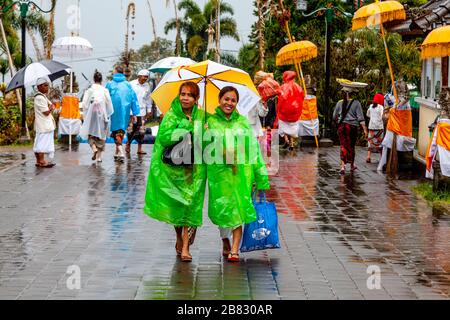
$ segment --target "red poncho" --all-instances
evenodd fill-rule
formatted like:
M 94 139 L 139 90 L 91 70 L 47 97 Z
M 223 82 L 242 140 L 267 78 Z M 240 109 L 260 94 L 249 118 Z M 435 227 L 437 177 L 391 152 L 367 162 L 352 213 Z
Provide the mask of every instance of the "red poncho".
M 283 75 L 283 79 L 284 83 L 279 90 L 278 109 L 278 119 L 287 122 L 297 122 L 301 117 L 305 94 L 301 87 L 297 84 L 294 81 L 296 77 L 296 73 L 292 71 L 286 71 Z

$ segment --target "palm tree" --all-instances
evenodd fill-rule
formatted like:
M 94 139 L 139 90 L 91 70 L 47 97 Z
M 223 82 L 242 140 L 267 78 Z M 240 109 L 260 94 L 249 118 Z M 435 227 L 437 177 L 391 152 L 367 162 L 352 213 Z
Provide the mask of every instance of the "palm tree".
M 192 0 L 181 0 L 178 5 L 179 11 L 184 10 L 184 18 L 179 22 L 181 30 L 186 35 L 185 46 L 190 57 L 195 60 L 203 60 L 207 54 L 208 36 L 212 26 L 217 25 L 216 4 L 216 0 L 209 0 L 206 4 L 203 10 Z M 221 37 L 231 37 L 238 41 L 239 39 L 236 22 L 233 18 L 221 15 L 229 14 L 233 15 L 235 10 L 227 3 L 221 0 L 220 7 L 221 16 L 220 19 L 220 29 Z M 173 19 L 168 21 L 165 27 L 165 34 L 176 28 L 176 20 Z
M 2 76 L 2 83 L 6 82 L 5 81 L 5 76 L 9 71 L 9 64 L 8 60 L 4 58 L 0 58 L 0 73 Z
M 359 66 L 359 72 L 363 79 L 371 83 L 381 84 L 381 90 L 385 91 L 388 87 L 387 86 L 390 82 L 390 78 L 387 59 L 385 52 L 383 40 L 379 35 L 379 31 L 366 28 L 349 34 L 350 38 L 354 37 L 353 41 L 356 41 L 358 48 L 356 56 Z M 421 69 L 419 45 L 414 42 L 405 43 L 399 34 L 393 33 L 387 33 L 386 40 L 389 50 L 390 56 L 392 61 L 393 71 L 397 79 L 403 78 L 410 82 L 416 82 L 421 73 Z
M 27 31 L 32 41 L 33 46 L 35 50 L 36 55 L 36 59 L 39 61 L 45 58 L 51 57 L 51 47 L 53 43 L 54 39 L 54 22 L 52 28 L 51 17 L 50 21 L 46 19 L 44 15 L 40 12 L 35 12 L 30 13 L 27 17 Z M 21 19 L 19 15 L 13 14 L 11 17 L 11 26 L 16 30 L 21 30 Z M 39 34 L 40 42 L 38 39 L 35 34 Z
M 50 16 L 49 24 L 48 27 L 47 40 L 45 48 L 46 53 L 46 57 L 47 59 L 51 59 L 53 58 L 52 49 L 52 45 L 55 39 L 55 24 L 54 22 L 55 20 L 56 6 L 57 0 L 51 0 L 52 9 L 53 8 L 55 8 L 55 9 L 51 11 Z
M 175 51 L 177 56 L 180 56 L 182 51 L 181 34 L 181 23 L 178 16 L 178 13 L 176 0 L 173 0 L 173 4 L 175 13 L 175 18 L 176 38 L 176 42 L 175 40 L 176 45 L 176 49 Z M 170 4 L 170 0 L 166 0 L 166 6 L 167 8 Z

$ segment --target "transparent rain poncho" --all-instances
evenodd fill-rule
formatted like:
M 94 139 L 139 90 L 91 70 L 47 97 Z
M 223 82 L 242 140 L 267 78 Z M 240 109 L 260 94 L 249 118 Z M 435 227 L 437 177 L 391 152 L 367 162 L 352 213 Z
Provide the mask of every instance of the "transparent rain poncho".
M 94 83 L 86 92 L 83 98 L 82 105 L 83 103 L 84 122 L 79 134 L 82 139 L 87 140 L 89 135 L 105 140 L 106 140 L 109 134 L 110 126 L 110 118 L 114 111 L 109 91 L 102 86 Z

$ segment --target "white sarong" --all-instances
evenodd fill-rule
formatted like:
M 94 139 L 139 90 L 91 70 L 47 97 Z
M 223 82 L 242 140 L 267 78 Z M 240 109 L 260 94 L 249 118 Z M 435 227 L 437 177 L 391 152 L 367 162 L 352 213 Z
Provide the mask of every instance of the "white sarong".
M 282 138 L 283 137 L 286 135 L 288 135 L 295 138 L 298 138 L 299 128 L 299 122 L 285 122 L 281 120 L 279 120 L 279 134 Z
M 34 153 L 40 153 L 49 154 L 49 157 L 52 158 L 54 157 L 55 148 L 54 145 L 54 133 L 52 130 L 51 132 L 41 133 L 36 133 L 36 135 L 33 150 Z

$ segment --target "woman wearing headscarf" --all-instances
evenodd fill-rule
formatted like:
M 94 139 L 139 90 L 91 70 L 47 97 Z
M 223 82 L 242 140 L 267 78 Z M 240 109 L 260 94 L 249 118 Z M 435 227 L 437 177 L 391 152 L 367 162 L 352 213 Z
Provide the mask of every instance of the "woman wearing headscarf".
M 197 141 L 201 141 L 201 137 L 195 137 L 195 133 L 201 133 L 205 123 L 205 116 L 204 111 L 200 110 L 197 104 L 200 94 L 199 86 L 191 81 L 181 84 L 178 97 L 173 100 L 170 110 L 166 114 L 160 126 L 154 146 L 146 193 L 144 212 L 152 218 L 175 226 L 177 240 L 175 247 L 177 253 L 183 262 L 192 262 L 192 257 L 189 251 L 189 239 L 192 232 L 202 225 L 202 214 L 206 183 L 206 166 L 191 159 L 183 165 L 167 163 L 166 158 L 167 150 L 187 138 L 188 134 L 193 135 L 194 145 Z
M 204 140 L 213 142 L 205 147 L 204 156 L 207 167 L 209 194 L 208 214 L 212 222 L 221 228 L 222 239 L 226 240 L 223 236 L 229 232 L 232 233 L 232 240 L 231 249 L 227 257 L 229 262 L 239 262 L 239 251 L 243 230 L 242 225 L 256 221 L 257 217 L 252 201 L 252 190 L 266 190 L 270 188 L 267 169 L 262 156 L 257 139 L 254 134 L 251 126 L 246 118 L 240 115 L 236 110 L 239 99 L 239 94 L 235 87 L 225 87 L 219 93 L 219 104 L 214 115 L 208 117 L 208 129 Z
M 372 104 L 369 107 L 367 111 L 367 117 L 370 118 L 369 126 L 368 145 L 369 143 L 368 153 L 366 161 L 367 163 L 371 163 L 371 153 L 381 153 L 382 148 L 381 146 L 384 136 L 384 123 L 383 119 L 384 111 L 384 96 L 378 93 L 374 96 Z
M 358 168 L 354 165 L 355 160 L 355 148 L 358 135 L 358 129 L 360 126 L 363 128 L 366 138 L 368 134 L 364 116 L 360 102 L 357 100 L 352 98 L 352 93 L 358 91 L 354 88 L 345 86 L 342 90 L 344 98 L 336 104 L 333 114 L 333 119 L 337 122 L 338 130 L 338 135 L 340 143 L 340 151 L 341 165 L 340 174 L 344 175 L 346 171 L 346 165 L 350 163 L 352 172 Z
M 295 83 L 296 73 L 292 71 L 286 71 L 283 75 L 283 84 L 279 90 L 278 107 L 277 111 L 279 134 L 285 141 L 283 148 L 289 148 L 290 152 L 294 150 L 294 139 L 298 138 L 299 128 L 299 123 L 302 112 L 303 105 L 305 94 L 303 90 L 299 85 Z

